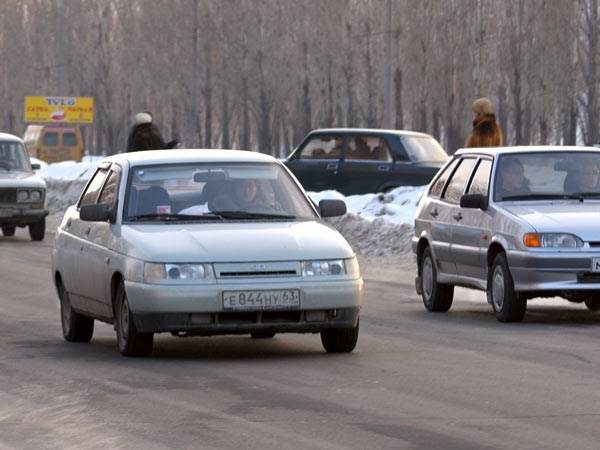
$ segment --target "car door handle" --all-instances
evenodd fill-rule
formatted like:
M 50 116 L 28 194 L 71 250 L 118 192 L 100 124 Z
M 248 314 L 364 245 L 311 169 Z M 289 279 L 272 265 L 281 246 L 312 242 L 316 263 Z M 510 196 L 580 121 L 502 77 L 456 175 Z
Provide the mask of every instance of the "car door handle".
M 455 215 L 453 215 L 453 218 L 457 221 L 461 221 L 463 217 L 461 213 L 460 212 Z
M 430 211 L 430 215 L 435 218 L 436 217 L 440 214 L 439 213 L 437 209 L 435 209 Z
M 91 231 L 91 227 L 88 227 L 86 231 L 85 230 L 85 235 L 87 236 L 89 235 Z
M 68 219 L 66 225 L 67 228 L 70 227 L 72 222 L 71 219 Z
M 381 171 L 386 172 L 390 171 L 390 166 L 388 165 L 379 165 L 378 167 L 378 171 Z
M 328 163 L 326 167 L 328 171 L 329 170 L 337 170 L 338 168 L 338 164 L 336 163 Z

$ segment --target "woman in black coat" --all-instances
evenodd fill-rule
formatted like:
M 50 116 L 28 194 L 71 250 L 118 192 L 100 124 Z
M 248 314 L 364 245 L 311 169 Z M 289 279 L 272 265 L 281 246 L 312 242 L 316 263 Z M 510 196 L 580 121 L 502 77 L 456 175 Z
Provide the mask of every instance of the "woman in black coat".
M 153 123 L 153 119 L 151 114 L 147 112 L 140 112 L 134 118 L 134 124 L 129 134 L 127 144 L 127 152 L 150 150 L 168 149 L 173 148 L 179 143 L 176 139 L 169 142 L 165 143 L 159 131 L 157 126 Z

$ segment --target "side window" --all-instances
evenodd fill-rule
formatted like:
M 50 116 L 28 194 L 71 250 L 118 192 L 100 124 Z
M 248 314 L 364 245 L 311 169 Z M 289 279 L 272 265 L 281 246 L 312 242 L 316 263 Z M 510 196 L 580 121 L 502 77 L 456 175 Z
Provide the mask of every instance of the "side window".
M 58 144 L 58 133 L 56 132 L 45 132 L 43 138 L 43 145 L 46 146 L 57 146 Z
M 300 159 L 338 159 L 341 157 L 342 145 L 342 137 L 338 136 L 319 136 L 311 139 L 301 151 Z
M 119 180 L 120 179 L 119 172 L 115 170 L 111 170 L 111 171 L 106 182 L 98 200 L 98 203 L 103 203 L 108 205 L 112 207 L 116 204 L 117 195 Z
M 442 198 L 447 201 L 453 203 L 459 203 L 461 197 L 472 172 L 476 162 L 476 158 L 464 158 L 461 162 L 449 181 Z
M 488 195 L 489 188 L 489 184 L 492 162 L 486 159 L 482 159 L 478 165 L 468 191 L 469 194 L 480 194 L 486 196 Z
M 79 207 L 87 205 L 95 204 L 106 177 L 107 171 L 106 169 L 98 169 L 92 178 L 81 198 L 79 205 Z
M 445 184 L 460 160 L 461 159 L 456 159 L 451 163 L 450 163 L 436 181 L 435 181 L 430 190 L 429 195 L 435 197 L 439 197 L 443 190 Z
M 63 132 L 62 137 L 63 145 L 67 147 L 72 147 L 77 145 L 77 141 L 76 136 L 74 132 Z
M 356 136 L 350 138 L 345 158 L 347 160 L 358 160 L 384 162 L 391 162 L 392 160 L 388 145 L 385 140 L 379 137 L 369 136 Z

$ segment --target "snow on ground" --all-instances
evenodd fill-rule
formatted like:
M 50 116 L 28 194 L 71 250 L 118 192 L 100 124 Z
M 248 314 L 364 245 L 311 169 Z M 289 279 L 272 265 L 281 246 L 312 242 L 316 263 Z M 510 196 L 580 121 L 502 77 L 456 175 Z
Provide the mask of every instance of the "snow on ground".
M 397 188 L 387 193 L 356 195 L 347 197 L 335 191 L 309 192 L 309 196 L 317 204 L 322 199 L 339 199 L 345 201 L 348 211 L 345 216 L 327 219 L 348 241 L 357 253 L 366 256 L 382 256 L 405 255 L 411 252 L 411 238 L 413 233 L 414 217 L 418 202 L 426 186 L 411 187 L 407 186 Z M 37 173 L 45 179 L 48 187 L 48 208 L 52 214 L 61 213 L 69 206 L 77 201 L 85 185 L 102 157 L 84 157 L 83 162 L 67 161 L 43 165 Z

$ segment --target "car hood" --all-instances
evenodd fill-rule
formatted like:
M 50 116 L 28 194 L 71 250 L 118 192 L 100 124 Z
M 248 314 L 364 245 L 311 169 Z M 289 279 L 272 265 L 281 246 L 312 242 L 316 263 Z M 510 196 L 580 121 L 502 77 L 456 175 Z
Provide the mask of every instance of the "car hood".
M 120 250 L 133 257 L 147 261 L 158 262 L 231 262 L 254 261 L 275 261 L 321 259 L 335 259 L 352 257 L 354 252 L 344 238 L 334 229 L 323 223 L 316 221 L 296 222 L 242 222 L 148 224 L 122 225 L 122 238 L 121 242 L 125 247 Z
M 39 176 L 30 172 L 7 172 L 0 169 L 0 188 L 22 187 L 31 188 L 45 188 L 46 186 L 44 180 Z
M 504 209 L 526 221 L 538 232 L 565 232 L 574 234 L 586 241 L 600 241 L 600 201 L 595 201 L 587 200 L 583 202 L 575 201 L 562 201 L 544 202 L 523 204 L 503 205 Z

